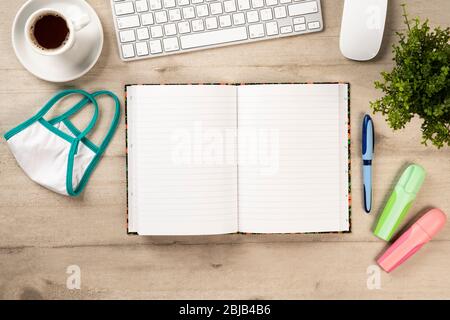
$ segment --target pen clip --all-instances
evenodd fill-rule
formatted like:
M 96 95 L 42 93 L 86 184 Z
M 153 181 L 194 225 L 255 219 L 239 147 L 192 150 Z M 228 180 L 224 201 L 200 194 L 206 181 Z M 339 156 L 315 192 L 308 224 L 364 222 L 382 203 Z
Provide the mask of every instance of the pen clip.
M 376 152 L 375 151 L 375 138 L 374 125 L 372 120 L 371 119 L 372 135 L 372 153 Z
M 375 140 L 373 122 L 370 116 L 366 114 L 364 117 L 363 121 L 362 144 L 362 154 L 363 156 L 367 154 L 368 144 L 369 139 L 371 139 L 371 153 L 375 152 L 374 151 Z

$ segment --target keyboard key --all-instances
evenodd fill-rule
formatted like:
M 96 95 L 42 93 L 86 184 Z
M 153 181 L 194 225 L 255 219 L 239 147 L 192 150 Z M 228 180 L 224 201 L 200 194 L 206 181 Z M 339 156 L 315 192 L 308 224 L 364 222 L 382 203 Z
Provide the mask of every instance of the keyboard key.
M 308 29 L 312 30 L 315 29 L 319 29 L 320 27 L 320 22 L 318 21 L 314 21 L 316 22 L 309 22 L 308 25 Z
M 253 24 L 255 25 L 251 25 L 247 28 L 249 28 L 249 32 L 250 38 L 257 38 L 264 37 L 265 33 L 264 32 L 264 28 L 263 24 Z
M 136 52 L 138 56 L 144 56 L 149 54 L 148 49 L 147 43 L 145 42 L 139 42 L 137 43 L 136 44 Z
M 177 21 L 181 20 L 181 10 L 177 8 L 178 9 L 175 9 L 169 10 L 169 20 L 172 21 Z
M 260 8 L 264 6 L 264 0 L 252 0 L 252 7 L 256 9 L 256 8 Z
M 147 14 L 142 14 L 141 17 L 142 25 L 145 26 L 154 24 L 153 14 L 151 13 L 145 13 Z
M 205 3 L 204 5 L 200 5 L 196 7 L 197 12 L 197 16 L 199 17 L 203 17 L 208 15 L 209 14 L 208 7 Z
M 218 14 L 222 14 L 223 10 L 222 9 L 222 3 L 220 2 L 214 2 L 216 3 L 211 3 L 210 6 L 211 14 L 215 15 Z
M 134 13 L 134 9 L 133 4 L 132 2 L 123 2 L 114 5 L 116 15 L 118 16 L 123 15 Z
M 291 2 L 293 1 L 291 0 L 280 0 L 280 4 L 292 3 Z
M 236 25 L 240 25 L 245 24 L 245 17 L 244 13 L 240 12 L 239 13 L 233 14 L 233 24 Z
M 278 7 L 275 7 L 274 10 L 275 18 L 283 18 L 287 16 L 286 7 L 282 6 Z
M 260 11 L 261 20 L 264 21 L 271 20 L 273 19 L 272 10 L 269 8 L 265 9 L 264 9 Z
M 155 12 L 155 19 L 158 24 L 164 23 L 168 21 L 168 19 L 166 11 L 157 11 L 159 12 Z
M 195 17 L 194 7 L 186 7 L 184 8 L 183 9 L 183 13 L 184 19 L 190 19 Z
M 268 36 L 277 35 L 279 33 L 278 28 L 278 23 L 275 21 L 270 22 L 266 23 L 266 31 Z
M 237 10 L 235 0 L 228 0 L 223 2 L 224 6 L 224 9 L 226 13 L 233 12 Z
M 162 9 L 162 5 L 161 0 L 149 0 L 150 5 L 150 9 L 153 10 L 157 10 Z
M 210 17 L 206 19 L 205 20 L 206 28 L 207 30 L 216 29 L 218 28 L 218 24 L 217 19 L 216 17 Z
M 176 6 L 175 1 L 176 0 L 163 0 L 163 4 L 164 8 L 172 8 Z
M 304 24 L 306 22 L 305 17 L 295 17 L 297 18 L 293 18 L 293 24 Z
M 291 33 L 293 31 L 292 26 L 284 26 L 280 28 L 280 33 L 282 34 Z
M 153 41 L 149 41 L 150 51 L 153 55 L 154 54 L 162 53 L 162 48 L 160 40 L 151 40 Z
M 121 46 L 122 48 L 122 52 L 123 56 L 125 59 L 135 57 L 134 47 L 133 44 L 126 44 Z
M 248 24 L 249 23 L 258 22 L 259 20 L 258 12 L 256 11 L 250 11 L 246 13 L 247 17 Z
M 180 37 L 181 47 L 184 49 L 189 49 L 193 48 L 219 44 L 237 41 L 244 40 L 248 38 L 247 34 L 247 30 L 245 26 L 240 27 L 232 28 L 227 29 L 195 34 L 185 35 Z M 230 22 L 231 24 L 231 17 Z
M 141 28 L 136 30 L 138 40 L 146 40 L 150 38 L 149 31 L 147 28 Z
M 223 15 L 225 16 L 220 16 L 219 19 L 219 23 L 221 27 L 228 27 L 232 25 L 231 20 L 231 16 L 229 15 Z
M 175 51 L 179 50 L 178 38 L 176 37 L 171 37 L 173 38 L 169 38 L 163 39 L 164 50 L 167 52 Z
M 152 26 L 154 27 L 150 27 L 151 37 L 154 38 L 158 38 L 163 36 L 163 31 L 161 26 Z
M 289 15 L 292 16 L 309 14 L 318 12 L 318 6 L 316 1 L 308 1 L 310 2 L 306 2 L 290 5 L 288 7 Z
M 238 0 L 238 9 L 242 11 L 242 10 L 246 10 L 250 9 L 250 0 Z
M 266 5 L 269 6 L 273 6 L 278 4 L 278 0 L 266 0 Z
M 139 12 L 144 12 L 148 11 L 148 5 L 147 0 L 139 0 L 135 2 L 136 7 L 136 11 Z
M 202 19 L 198 19 L 196 20 L 192 20 L 192 30 L 195 32 L 202 31 L 204 30 L 204 26 L 203 21 Z
M 175 35 L 177 32 L 175 24 L 171 23 L 173 24 L 168 24 L 164 26 L 164 29 L 165 35 L 170 36 Z
M 123 31 L 119 32 L 120 40 L 120 42 L 124 43 L 128 42 L 132 42 L 136 40 L 134 30 L 125 30 L 127 31 Z
M 121 17 L 117 18 L 117 24 L 119 29 L 123 29 L 136 27 L 140 26 L 140 24 L 139 17 L 136 15 L 131 16 Z
M 196 4 L 203 3 L 203 0 L 191 0 L 192 5 L 193 4 Z
M 178 29 L 180 34 L 189 33 L 191 31 L 190 27 L 189 22 L 185 21 L 181 22 L 179 22 L 178 25 Z
M 189 0 L 177 0 L 178 6 L 182 6 L 187 5 L 189 4 Z
M 306 29 L 306 24 L 296 24 L 298 25 L 294 25 L 294 31 L 296 32 L 305 31 Z

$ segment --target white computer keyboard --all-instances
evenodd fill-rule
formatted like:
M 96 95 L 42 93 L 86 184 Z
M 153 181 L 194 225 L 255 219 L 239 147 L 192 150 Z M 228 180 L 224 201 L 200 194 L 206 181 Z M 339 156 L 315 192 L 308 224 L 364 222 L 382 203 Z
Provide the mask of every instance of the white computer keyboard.
M 120 55 L 123 60 L 128 61 L 215 47 L 315 32 L 323 30 L 323 23 L 320 0 L 168 0 L 111 0 L 113 16 L 116 29 Z

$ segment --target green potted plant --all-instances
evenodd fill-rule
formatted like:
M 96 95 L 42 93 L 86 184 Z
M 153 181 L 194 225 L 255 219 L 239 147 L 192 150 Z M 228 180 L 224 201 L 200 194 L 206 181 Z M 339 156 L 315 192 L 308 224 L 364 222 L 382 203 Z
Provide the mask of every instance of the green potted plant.
M 422 23 L 418 18 L 410 20 L 406 12 L 405 5 L 403 5 L 404 19 L 407 28 L 406 32 L 397 32 L 399 43 L 393 45 L 394 60 L 395 64 L 392 72 L 381 72 L 383 80 L 375 82 L 375 87 L 384 93 L 383 97 L 371 103 L 371 107 L 374 112 L 381 112 L 392 129 L 396 130 L 404 128 L 414 116 L 419 116 L 423 121 L 421 126 L 422 132 L 422 143 L 426 145 L 429 142 L 438 148 L 450 145 L 450 47 L 449 43 L 450 35 L 450 28 L 443 29 L 439 28 L 431 29 L 428 24 L 428 20 Z

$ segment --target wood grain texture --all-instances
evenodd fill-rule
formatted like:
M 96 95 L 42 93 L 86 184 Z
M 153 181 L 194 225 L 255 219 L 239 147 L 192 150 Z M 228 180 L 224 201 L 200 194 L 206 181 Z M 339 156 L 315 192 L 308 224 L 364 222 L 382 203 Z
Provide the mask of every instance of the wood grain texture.
M 102 162 L 92 176 L 85 193 L 80 198 L 70 199 L 57 195 L 34 184 L 21 171 L 3 140 L 0 145 L 0 298 L 30 299 L 50 298 L 84 299 L 129 298 L 243 298 L 247 299 L 272 298 L 364 298 L 369 299 L 450 298 L 450 279 L 447 275 L 450 258 L 450 223 L 433 241 L 408 263 L 391 275 L 383 274 L 381 290 L 368 290 L 366 269 L 387 245 L 372 235 L 371 229 L 396 179 L 407 163 L 416 162 L 424 166 L 428 175 L 409 217 L 414 216 L 435 205 L 450 214 L 450 149 L 437 150 L 420 144 L 420 122 L 415 120 L 404 130 L 393 134 L 380 115 L 375 115 L 377 148 L 374 172 L 374 212 L 370 215 L 363 214 L 361 203 L 360 144 L 359 129 L 363 114 L 370 111 L 367 103 L 380 95 L 373 87 L 373 81 L 379 78 L 379 72 L 392 68 L 390 46 L 396 40 L 395 32 L 404 28 L 398 1 L 389 1 L 389 12 L 383 47 L 379 56 L 371 62 L 357 63 L 344 59 L 339 52 L 339 31 L 343 1 L 322 0 L 326 31 L 315 34 L 197 52 L 124 64 L 119 60 L 112 23 L 109 0 L 88 0 L 99 15 L 105 31 L 105 45 L 99 62 L 88 74 L 76 81 L 61 85 L 44 82 L 30 75 L 16 59 L 10 41 L 10 30 L 14 16 L 24 1 L 12 0 L 2 4 L 0 26 L 0 96 L 2 103 L 0 110 L 0 133 L 4 132 L 31 116 L 51 95 L 63 88 L 76 87 L 88 90 L 109 89 L 121 96 L 126 83 L 245 82 L 347 81 L 351 83 L 352 131 L 352 179 L 353 191 L 352 234 L 286 235 L 237 235 L 186 237 L 139 237 L 126 235 L 125 154 L 124 118 Z M 430 19 L 431 25 L 449 26 L 450 2 L 446 0 L 406 0 L 411 15 Z M 73 291 L 66 289 L 66 267 L 73 264 L 81 266 L 82 289 Z M 93 139 L 99 141 L 112 114 L 105 99 L 100 125 Z M 88 119 L 87 113 L 76 119 L 82 122 Z

